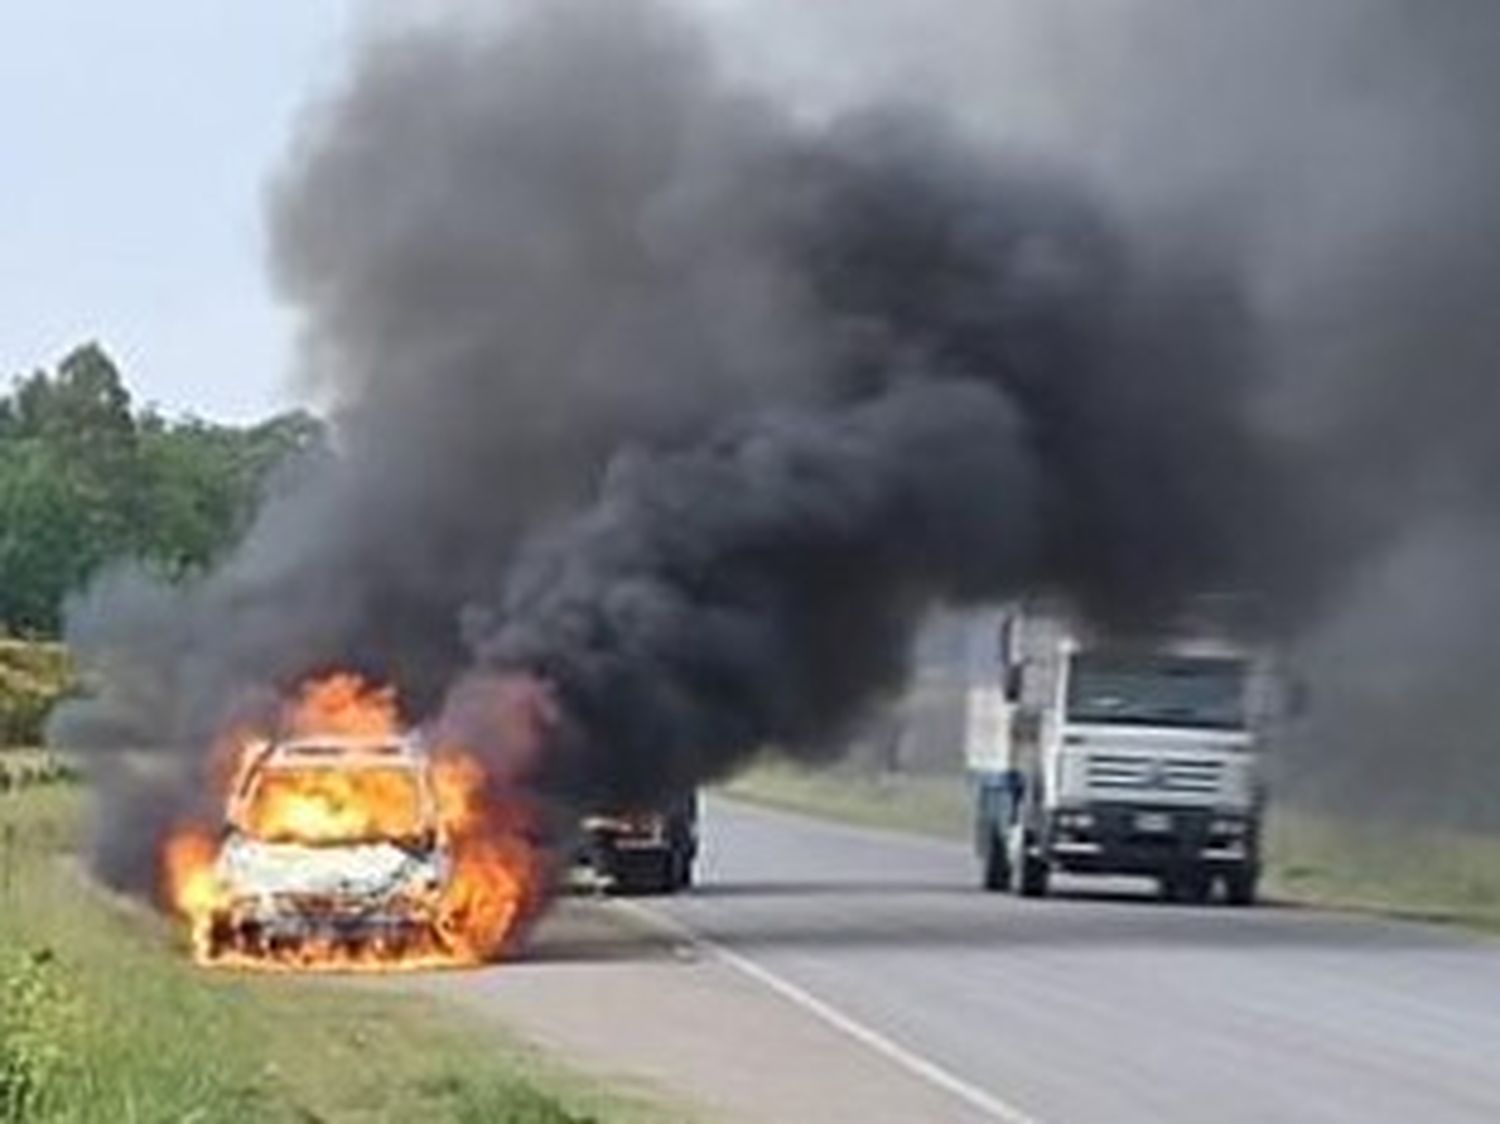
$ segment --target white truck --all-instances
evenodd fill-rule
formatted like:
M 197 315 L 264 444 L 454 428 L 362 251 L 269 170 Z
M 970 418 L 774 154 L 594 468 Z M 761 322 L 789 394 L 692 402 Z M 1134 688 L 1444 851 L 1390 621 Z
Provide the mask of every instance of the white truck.
M 986 889 L 1044 896 L 1052 871 L 1149 876 L 1158 880 L 1164 897 L 1176 901 L 1206 902 L 1218 880 L 1229 903 L 1248 906 L 1256 897 L 1265 791 L 1259 762 L 1267 728 L 1284 709 L 1268 659 L 1199 630 L 1125 644 L 1094 637 L 1055 614 L 1016 606 L 971 623 L 965 753 L 977 795 L 976 840 Z

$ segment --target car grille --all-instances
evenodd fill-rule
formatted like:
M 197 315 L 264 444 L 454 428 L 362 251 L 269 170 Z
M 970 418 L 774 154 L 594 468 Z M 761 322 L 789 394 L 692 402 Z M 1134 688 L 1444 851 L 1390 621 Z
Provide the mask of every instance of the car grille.
M 1105 753 L 1090 753 L 1087 762 L 1087 784 L 1093 789 L 1130 791 L 1161 790 L 1174 792 L 1210 794 L 1218 791 L 1224 762 L 1214 759 L 1173 758 L 1169 759 Z

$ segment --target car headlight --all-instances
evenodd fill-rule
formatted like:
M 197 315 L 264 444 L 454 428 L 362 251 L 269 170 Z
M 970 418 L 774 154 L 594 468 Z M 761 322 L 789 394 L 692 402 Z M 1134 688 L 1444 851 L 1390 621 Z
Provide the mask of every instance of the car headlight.
M 1215 836 L 1237 838 L 1242 837 L 1248 832 L 1248 822 L 1242 818 L 1234 817 L 1218 817 L 1211 822 L 1210 833 Z

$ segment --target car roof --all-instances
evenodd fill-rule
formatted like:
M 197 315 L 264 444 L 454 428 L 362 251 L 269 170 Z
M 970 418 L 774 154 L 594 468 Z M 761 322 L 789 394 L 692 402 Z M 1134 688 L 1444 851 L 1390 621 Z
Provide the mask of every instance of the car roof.
M 413 737 L 406 735 L 329 735 L 301 737 L 279 741 L 269 746 L 260 764 L 264 768 L 320 766 L 335 767 L 352 767 L 417 765 L 425 759 L 420 744 Z

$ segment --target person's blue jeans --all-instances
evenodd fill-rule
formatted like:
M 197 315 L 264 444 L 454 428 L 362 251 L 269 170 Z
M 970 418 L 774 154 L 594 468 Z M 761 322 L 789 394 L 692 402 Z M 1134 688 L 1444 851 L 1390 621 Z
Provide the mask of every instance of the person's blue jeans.
M 1019 769 L 978 774 L 976 788 L 976 841 L 982 852 L 987 845 L 989 833 L 1002 833 L 1009 828 L 1019 814 L 1025 786 L 1025 776 Z

